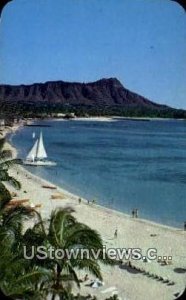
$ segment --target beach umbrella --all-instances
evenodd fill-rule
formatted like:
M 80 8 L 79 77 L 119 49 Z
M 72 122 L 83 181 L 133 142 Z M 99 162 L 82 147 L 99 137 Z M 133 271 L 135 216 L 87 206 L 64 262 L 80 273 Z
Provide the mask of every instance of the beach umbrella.
M 13 0 L 0 0 L 0 18 L 1 16 L 2 11 L 6 4 L 12 1 Z
M 102 286 L 104 286 L 104 282 L 103 282 L 98 279 L 94 280 L 91 284 L 91 287 L 94 288 L 98 288 Z

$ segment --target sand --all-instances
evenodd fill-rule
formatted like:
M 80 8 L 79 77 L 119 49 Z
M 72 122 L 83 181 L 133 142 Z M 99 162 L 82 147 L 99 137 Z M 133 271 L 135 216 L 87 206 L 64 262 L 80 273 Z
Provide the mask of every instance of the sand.
M 132 269 L 125 266 L 110 267 L 101 265 L 104 282 L 104 286 L 95 289 L 86 285 L 90 282 L 82 283 L 80 292 L 75 286 L 74 291 L 85 295 L 89 294 L 96 295 L 98 299 L 105 299 L 109 297 L 114 293 L 118 293 L 119 299 L 138 300 L 171 300 L 175 299 L 174 294 L 183 291 L 186 284 L 186 234 L 183 230 L 170 227 L 140 219 L 135 219 L 128 215 L 102 207 L 96 204 L 88 203 L 84 198 L 80 205 L 78 201 L 79 197 L 68 192 L 61 187 L 57 187 L 55 190 L 43 188 L 43 184 L 53 186 L 53 184 L 30 173 L 21 166 L 15 166 L 10 170 L 10 174 L 16 177 L 22 183 L 22 189 L 17 191 L 9 185 L 7 185 L 11 192 L 16 192 L 17 196 L 13 199 L 28 199 L 31 206 L 37 205 L 42 207 L 37 208 L 41 213 L 44 218 L 48 218 L 52 210 L 58 207 L 72 206 L 75 210 L 75 215 L 79 221 L 84 223 L 95 229 L 100 233 L 107 248 L 141 248 L 144 254 L 148 248 L 156 248 L 159 256 L 172 256 L 171 264 L 167 265 L 162 265 L 155 260 L 150 262 L 137 261 L 131 260 L 132 265 L 142 268 L 150 273 L 158 275 L 173 281 L 175 284 L 170 286 L 158 280 L 136 272 Z M 114 238 L 114 233 L 117 228 L 118 233 L 117 238 Z M 78 271 L 81 278 L 86 274 Z M 16 150 L 10 146 L 13 151 L 15 157 L 16 155 Z M 89 279 L 94 279 L 90 274 Z

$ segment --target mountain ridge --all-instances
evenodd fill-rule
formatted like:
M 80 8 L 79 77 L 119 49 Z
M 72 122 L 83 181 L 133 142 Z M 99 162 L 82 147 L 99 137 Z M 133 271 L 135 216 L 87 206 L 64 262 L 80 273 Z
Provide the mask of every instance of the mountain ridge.
M 90 82 L 70 82 L 61 80 L 55 81 L 47 81 L 43 83 L 24 84 L 16 85 L 4 84 L 0 84 L 0 100 L 19 101 L 48 101 L 46 102 L 55 101 L 63 103 L 66 101 L 69 101 L 75 104 L 81 100 L 92 102 L 92 104 L 97 104 L 101 105 L 101 101 L 105 103 L 102 104 L 118 105 L 116 104 L 123 105 L 128 104 L 128 105 L 136 103 L 137 104 L 152 105 L 158 107 L 166 107 L 166 105 L 162 105 L 154 102 L 138 94 L 131 91 L 123 86 L 120 81 L 116 78 L 106 78 L 100 79 L 96 81 Z
M 57 81 L 47 81 L 43 83 L 24 84 L 18 85 L 0 84 L 0 106 L 10 106 L 14 104 L 25 106 L 24 110 L 26 110 L 29 105 L 29 110 L 35 109 L 36 107 L 42 111 L 45 106 L 45 111 L 56 110 L 63 111 L 65 106 L 65 111 L 83 111 L 83 113 L 104 114 L 116 114 L 120 115 L 143 116 L 167 116 L 169 117 L 173 114 L 181 111 L 181 118 L 184 111 L 184 116 L 186 115 L 185 111 L 172 108 L 166 105 L 154 102 L 124 87 L 120 81 L 114 77 L 109 78 L 104 78 L 91 82 L 71 82 L 59 80 Z M 35 106 L 32 109 L 31 106 Z

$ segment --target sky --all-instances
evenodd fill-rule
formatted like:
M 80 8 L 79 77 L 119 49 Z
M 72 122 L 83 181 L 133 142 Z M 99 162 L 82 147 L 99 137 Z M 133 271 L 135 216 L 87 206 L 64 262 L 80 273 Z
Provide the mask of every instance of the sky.
M 177 3 L 165 0 L 32 0 L 15 0 L 8 4 L 3 12 L 0 27 L 0 84 L 30 84 L 35 82 L 56 81 L 54 80 L 89 82 L 112 77 L 118 78 L 125 87 L 148 98 L 153 101 L 179 108 L 186 108 L 186 13 Z

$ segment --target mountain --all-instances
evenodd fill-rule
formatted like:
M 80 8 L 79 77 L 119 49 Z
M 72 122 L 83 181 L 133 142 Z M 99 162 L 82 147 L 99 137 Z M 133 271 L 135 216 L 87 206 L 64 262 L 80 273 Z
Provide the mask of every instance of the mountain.
M 162 106 L 148 100 L 143 97 L 136 94 L 124 88 L 120 81 L 115 78 L 108 79 L 102 79 L 95 82 L 88 83 L 68 82 L 60 81 L 41 83 L 37 83 L 30 85 L 21 85 L 17 86 L 7 85 L 0 85 L 0 100 L 7 101 L 42 102 L 67 104 L 78 105 L 94 105 L 98 106 L 105 105 L 113 106 L 114 105 L 126 106 L 140 105 L 149 107 L 160 107 Z
M 25 107 L 30 107 L 34 105 L 34 108 L 39 107 L 41 111 L 43 107 L 48 107 L 57 108 L 60 110 L 68 107 L 70 111 L 79 109 L 86 113 L 94 111 L 101 112 L 108 114 L 131 115 L 138 115 L 140 114 L 145 116 L 153 112 L 159 113 L 170 111 L 176 111 L 168 106 L 158 104 L 147 99 L 125 88 L 117 78 L 110 78 L 108 79 L 102 79 L 95 82 L 85 83 L 71 82 L 57 81 L 42 83 L 37 83 L 30 85 L 20 85 L 16 86 L 10 85 L 0 85 L 0 102 L 1 106 L 13 105 L 21 105 Z

